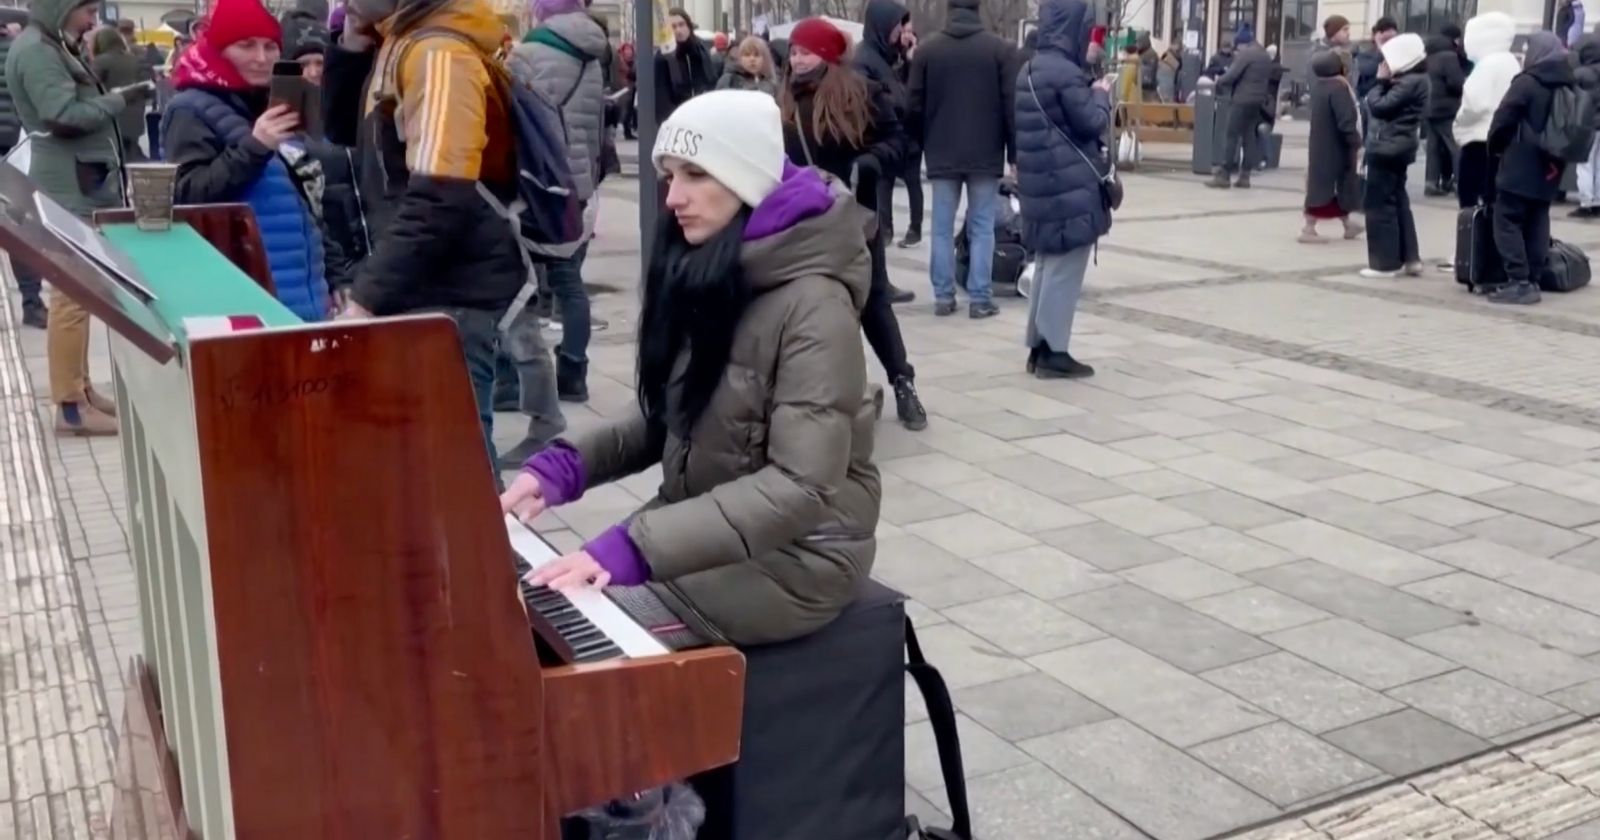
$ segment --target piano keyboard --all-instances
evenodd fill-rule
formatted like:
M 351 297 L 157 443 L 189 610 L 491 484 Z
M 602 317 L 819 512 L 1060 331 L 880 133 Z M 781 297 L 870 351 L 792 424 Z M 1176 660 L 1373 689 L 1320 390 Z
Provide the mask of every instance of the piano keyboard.
M 538 616 L 546 631 L 542 633 L 555 647 L 560 648 L 548 635 L 551 630 L 570 651 L 572 662 L 584 663 L 619 658 L 633 658 L 665 654 L 670 651 L 646 629 L 633 620 L 600 589 L 587 588 L 559 591 L 529 584 L 524 577 L 560 555 L 530 528 L 509 514 L 504 519 L 513 552 L 521 595 L 530 617 Z

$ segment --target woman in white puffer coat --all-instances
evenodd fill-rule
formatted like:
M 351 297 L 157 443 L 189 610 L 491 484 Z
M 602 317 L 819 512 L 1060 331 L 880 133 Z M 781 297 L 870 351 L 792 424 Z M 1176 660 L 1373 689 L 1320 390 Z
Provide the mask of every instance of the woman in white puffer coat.
M 1492 201 L 1494 178 L 1487 143 L 1492 118 L 1516 75 L 1521 72 L 1521 63 L 1511 51 L 1515 33 L 1515 22 L 1510 15 L 1500 12 L 1488 12 L 1472 18 L 1467 22 L 1463 38 L 1464 49 L 1473 66 L 1464 84 L 1461 103 L 1454 122 L 1453 135 L 1458 145 L 1457 186 L 1459 205 L 1465 208 Z

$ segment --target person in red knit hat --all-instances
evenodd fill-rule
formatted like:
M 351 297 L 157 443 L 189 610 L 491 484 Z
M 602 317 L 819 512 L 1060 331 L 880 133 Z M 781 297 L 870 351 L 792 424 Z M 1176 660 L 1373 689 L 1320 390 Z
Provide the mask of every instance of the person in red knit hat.
M 269 105 L 268 91 L 274 65 L 282 55 L 280 23 L 256 0 L 217 0 L 197 41 L 177 60 L 172 79 L 178 92 L 164 111 L 160 132 L 165 158 L 178 166 L 174 200 L 181 204 L 245 202 L 257 217 L 278 299 L 305 322 L 321 321 L 331 313 L 327 266 L 343 264 L 330 250 L 322 230 L 323 170 L 297 133 L 301 117 L 286 104 Z
M 798 23 L 790 34 L 788 80 L 779 95 L 786 152 L 792 161 L 825 171 L 852 188 L 860 205 L 877 212 L 881 178 L 900 169 L 908 142 L 887 89 L 868 79 L 848 61 L 851 45 L 847 36 L 823 18 L 809 18 Z M 927 419 L 913 385 L 914 370 L 908 360 L 898 321 L 892 309 L 883 230 L 875 224 L 868 241 L 872 264 L 871 286 L 861 317 L 863 330 L 894 387 L 899 418 L 913 432 L 926 427 Z

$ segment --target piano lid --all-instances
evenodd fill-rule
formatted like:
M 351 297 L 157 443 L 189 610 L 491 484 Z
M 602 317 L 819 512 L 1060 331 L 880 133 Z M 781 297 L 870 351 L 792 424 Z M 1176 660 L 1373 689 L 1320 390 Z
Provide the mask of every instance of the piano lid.
M 176 356 L 174 337 L 148 305 L 136 297 L 76 248 L 61 239 L 42 219 L 39 210 L 37 183 L 8 163 L 0 162 L 0 248 L 7 252 L 13 262 L 34 271 L 46 281 L 64 292 L 91 314 L 154 360 L 162 364 Z

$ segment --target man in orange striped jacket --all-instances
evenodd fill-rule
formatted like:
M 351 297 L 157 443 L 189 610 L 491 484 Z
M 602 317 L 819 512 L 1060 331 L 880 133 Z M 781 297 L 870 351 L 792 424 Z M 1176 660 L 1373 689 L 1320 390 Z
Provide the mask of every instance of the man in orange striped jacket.
M 357 149 L 361 194 L 372 234 L 373 251 L 356 272 L 345 314 L 350 317 L 439 311 L 457 320 L 487 443 L 492 423 L 493 358 L 499 323 L 528 276 L 509 223 L 492 209 L 478 190 L 480 182 L 507 203 L 515 196 L 515 152 L 510 119 L 506 71 L 494 58 L 504 29 L 488 0 L 354 0 L 325 66 L 324 99 L 328 139 Z

